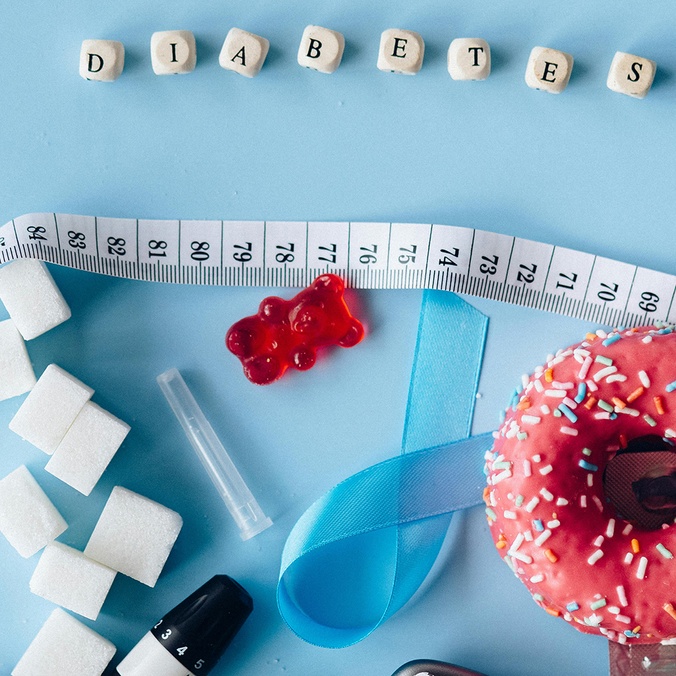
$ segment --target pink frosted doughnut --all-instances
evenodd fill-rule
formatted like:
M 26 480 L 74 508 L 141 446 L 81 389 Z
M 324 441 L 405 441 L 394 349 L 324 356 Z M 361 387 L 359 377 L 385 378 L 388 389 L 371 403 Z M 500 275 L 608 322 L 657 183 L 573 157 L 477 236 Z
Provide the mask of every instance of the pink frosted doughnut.
M 514 398 L 492 448 L 486 455 L 487 487 L 484 494 L 489 525 L 497 550 L 544 610 L 567 621 L 582 632 L 600 634 L 620 643 L 676 643 L 676 380 L 676 336 L 671 325 L 589 334 L 584 342 L 561 351 L 524 382 L 524 389 Z

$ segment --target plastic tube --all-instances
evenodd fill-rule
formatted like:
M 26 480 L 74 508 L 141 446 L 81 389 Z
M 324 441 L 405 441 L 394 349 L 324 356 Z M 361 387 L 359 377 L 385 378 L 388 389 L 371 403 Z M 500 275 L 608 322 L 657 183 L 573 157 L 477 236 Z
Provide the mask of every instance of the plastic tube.
M 263 512 L 197 403 L 178 370 L 173 368 L 157 376 L 156 380 L 206 471 L 240 530 L 242 540 L 249 539 L 272 525 L 272 521 Z

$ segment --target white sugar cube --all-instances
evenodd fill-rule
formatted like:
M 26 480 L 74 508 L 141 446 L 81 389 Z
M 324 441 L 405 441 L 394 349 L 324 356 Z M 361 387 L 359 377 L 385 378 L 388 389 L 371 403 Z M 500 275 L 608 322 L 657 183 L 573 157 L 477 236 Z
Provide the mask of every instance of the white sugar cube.
M 71 315 L 70 309 L 56 285 L 45 264 L 34 259 L 19 259 L 0 268 L 0 298 L 19 331 L 25 340 L 33 339 L 67 320 Z
M 85 495 L 89 495 L 127 435 L 130 429 L 128 425 L 89 400 L 84 406 L 45 467 L 47 471 Z
M 85 549 L 85 555 L 119 572 L 129 576 L 149 586 L 154 587 L 182 526 L 182 519 L 179 514 L 147 498 L 116 485 L 110 496 Z
M 656 71 L 656 62 L 645 58 L 622 52 L 617 52 L 612 61 L 607 80 L 607 87 L 613 91 L 637 98 L 644 98 L 652 86 Z
M 299 65 L 328 74 L 333 73 L 339 66 L 343 57 L 345 42 L 344 36 L 340 33 L 320 26 L 309 25 L 304 30 L 299 47 L 297 58 Z
M 378 70 L 412 75 L 417 73 L 421 69 L 424 56 L 424 41 L 418 33 L 412 31 L 395 29 L 388 29 L 382 33 L 377 64 Z
M 491 56 L 490 47 L 485 40 L 478 38 L 459 38 L 452 41 L 449 47 L 447 55 L 447 67 L 452 80 L 484 80 L 489 76 L 491 69 Z
M 27 352 L 24 340 L 12 320 L 0 321 L 0 401 L 26 393 L 35 385 L 36 380 L 33 368 Z
M 156 75 L 183 74 L 194 71 L 196 64 L 196 42 L 192 32 L 184 30 L 154 32 L 151 38 L 151 61 L 153 69 Z
M 27 468 L 22 465 L 0 481 L 0 531 L 22 557 L 28 558 L 44 547 L 66 530 L 67 524 Z
M 233 71 L 250 78 L 254 77 L 260 72 L 269 51 L 269 41 L 265 38 L 237 28 L 232 28 L 227 35 L 219 56 L 219 63 L 222 68 Z
M 531 52 L 527 66 L 525 77 L 526 84 L 530 87 L 552 93 L 560 93 L 565 89 L 569 81 L 573 66 L 573 57 L 569 54 L 549 48 L 539 47 L 534 47 Z
M 101 676 L 116 652 L 115 646 L 110 642 L 58 607 L 50 615 L 12 672 L 11 676 Z
M 56 449 L 86 403 L 92 396 L 93 390 L 59 367 L 51 363 L 45 370 L 8 425 L 10 429 L 46 453 L 51 455 Z
M 115 571 L 89 558 L 79 551 L 58 542 L 54 542 L 47 545 L 41 555 L 30 581 L 31 592 L 67 609 L 77 613 L 92 620 L 96 620 L 116 575 Z
M 124 69 L 124 47 L 121 42 L 110 40 L 89 39 L 83 41 L 81 48 L 79 71 L 82 78 L 89 80 L 108 82 L 118 79 Z

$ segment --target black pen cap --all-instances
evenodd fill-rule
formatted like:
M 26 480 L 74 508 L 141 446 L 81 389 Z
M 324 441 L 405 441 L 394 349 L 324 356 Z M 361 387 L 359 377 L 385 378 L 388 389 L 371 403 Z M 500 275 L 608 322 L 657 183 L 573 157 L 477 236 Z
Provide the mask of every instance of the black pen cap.
M 215 665 L 253 610 L 253 600 L 244 588 L 229 576 L 223 575 L 216 575 L 164 616 L 151 632 L 164 648 L 169 652 L 191 672 L 198 668 L 200 675 L 208 673 Z

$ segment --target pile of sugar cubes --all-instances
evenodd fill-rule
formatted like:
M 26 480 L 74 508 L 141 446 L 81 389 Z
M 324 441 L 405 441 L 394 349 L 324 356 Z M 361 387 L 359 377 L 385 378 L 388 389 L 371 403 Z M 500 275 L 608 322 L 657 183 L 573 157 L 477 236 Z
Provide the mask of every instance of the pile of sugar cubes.
M 25 343 L 67 320 L 72 313 L 44 263 L 27 259 L 14 261 L 0 268 L 0 298 L 11 318 L 0 322 L 0 400 L 29 393 L 8 425 L 11 430 L 49 456 L 45 469 L 84 495 L 89 495 L 131 429 L 128 425 L 89 400 L 95 391 L 53 363 L 36 379 Z M 0 480 L 0 532 L 22 557 L 28 558 L 43 550 L 30 581 L 30 591 L 89 620 L 96 620 L 117 572 L 154 587 L 182 526 L 182 518 L 175 512 L 147 498 L 117 485 L 112 491 L 83 552 L 55 541 L 68 525 L 29 470 L 23 464 Z M 116 652 L 115 646 L 59 607 L 52 612 L 13 671 L 12 676 L 59 675 L 100 676 Z

